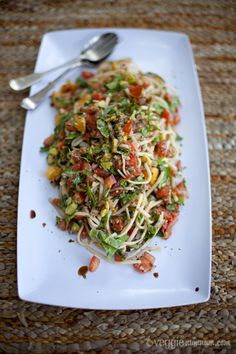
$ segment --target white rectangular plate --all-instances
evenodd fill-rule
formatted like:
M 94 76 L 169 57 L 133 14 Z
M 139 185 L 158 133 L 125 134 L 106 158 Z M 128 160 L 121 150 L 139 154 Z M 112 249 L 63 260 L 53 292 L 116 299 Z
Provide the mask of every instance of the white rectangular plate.
M 47 167 L 45 155 L 38 153 L 44 139 L 53 132 L 55 111 L 51 106 L 49 98 L 36 110 L 27 113 L 22 154 L 18 214 L 17 262 L 18 278 L 18 292 L 21 299 L 34 302 L 78 308 L 101 309 L 140 309 L 176 306 L 203 302 L 209 300 L 211 265 L 211 215 L 209 170 L 207 144 L 201 95 L 191 48 L 188 38 L 185 34 L 136 29 L 112 29 L 91 29 L 62 31 L 47 33 L 43 38 L 36 65 L 36 73 L 60 64 L 78 55 L 85 43 L 93 36 L 106 31 L 114 31 L 120 36 L 120 42 L 110 58 L 114 60 L 129 57 L 144 71 L 151 71 L 159 74 L 175 87 L 183 103 L 181 111 L 182 121 L 178 129 L 179 134 L 183 136 L 182 161 L 186 167 L 185 174 L 190 196 L 181 210 L 179 221 L 174 228 L 171 238 L 167 240 L 155 239 L 162 249 L 155 253 L 158 276 L 156 279 L 151 272 L 147 274 L 139 274 L 129 265 L 118 266 L 109 264 L 102 260 L 99 269 L 94 273 L 89 273 L 86 279 L 78 276 L 77 271 L 80 266 L 88 264 L 91 255 L 76 243 L 68 242 L 73 236 L 59 230 L 55 225 L 56 213 L 47 198 L 57 196 L 57 189 L 51 186 L 44 174 Z M 47 80 L 32 87 L 31 94 L 44 86 Z M 65 80 L 70 79 L 74 80 L 79 75 L 79 71 L 71 73 Z M 35 219 L 30 219 L 30 210 L 35 210 L 36 215 Z M 41 223 L 47 223 L 44 228 Z

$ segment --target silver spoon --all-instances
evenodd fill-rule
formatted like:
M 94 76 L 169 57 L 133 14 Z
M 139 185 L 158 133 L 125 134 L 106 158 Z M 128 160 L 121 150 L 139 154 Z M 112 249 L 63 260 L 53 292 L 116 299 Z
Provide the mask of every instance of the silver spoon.
M 93 53 L 88 53 L 89 50 L 95 50 L 105 41 L 111 41 L 111 45 L 113 42 L 115 46 L 118 40 L 117 34 L 113 33 L 106 33 L 99 36 L 93 36 L 84 48 L 79 57 L 74 58 L 61 65 L 40 73 L 35 73 L 18 78 L 10 80 L 9 85 L 13 90 L 18 91 L 22 90 L 29 87 L 38 82 L 44 77 L 49 74 L 59 69 L 69 67 L 77 63 L 82 60 L 97 61 L 97 56 L 93 58 Z M 90 58 L 85 57 L 83 55 L 90 56 Z
M 71 60 L 68 69 L 50 83 L 44 88 L 37 93 L 33 95 L 22 100 L 21 105 L 24 108 L 28 110 L 32 110 L 38 107 L 38 106 L 46 96 L 49 91 L 54 87 L 56 83 L 70 71 L 83 65 L 93 65 L 97 64 L 103 60 L 111 53 L 118 41 L 118 36 L 114 33 L 106 33 L 99 36 L 94 37 L 90 40 L 81 53 L 79 57 L 74 59 L 73 64 Z M 39 81 L 40 79 L 36 80 Z

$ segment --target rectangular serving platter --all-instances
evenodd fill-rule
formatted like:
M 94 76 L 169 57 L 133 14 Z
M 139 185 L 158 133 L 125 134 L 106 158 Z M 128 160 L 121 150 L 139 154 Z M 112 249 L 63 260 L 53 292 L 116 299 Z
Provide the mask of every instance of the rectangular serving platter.
M 88 264 L 91 254 L 75 242 L 68 242 L 73 236 L 59 230 L 55 225 L 56 212 L 47 199 L 58 195 L 57 189 L 50 184 L 44 174 L 47 167 L 45 155 L 39 152 L 43 139 L 52 133 L 54 126 L 54 118 L 56 111 L 51 107 L 49 97 L 34 111 L 27 111 L 21 162 L 18 211 L 17 261 L 18 294 L 21 299 L 33 302 L 77 308 L 98 309 L 143 309 L 176 306 L 206 302 L 210 295 L 211 261 L 211 205 L 208 155 L 203 106 L 199 84 L 191 47 L 188 37 L 181 33 L 156 31 L 152 30 L 107 28 L 99 29 L 86 29 L 49 32 L 43 36 L 34 72 L 43 71 L 63 63 L 79 54 L 84 45 L 92 36 L 109 31 L 116 32 L 121 40 L 109 59 L 114 60 L 130 57 L 144 72 L 151 71 L 160 75 L 176 88 L 183 104 L 181 111 L 182 120 L 177 132 L 183 137 L 182 155 L 181 159 L 186 168 L 184 172 L 187 182 L 190 197 L 181 211 L 179 221 L 175 226 L 171 237 L 167 240 L 155 239 L 155 243 L 161 247 L 161 251 L 155 252 L 157 279 L 151 273 L 139 274 L 129 265 L 114 265 L 102 260 L 99 269 L 94 273 L 89 273 L 86 279 L 77 275 L 79 267 Z M 31 94 L 35 93 L 60 72 L 59 71 L 31 88 Z M 77 69 L 67 76 L 64 81 L 76 79 L 81 72 Z M 36 211 L 36 218 L 30 218 L 30 210 Z

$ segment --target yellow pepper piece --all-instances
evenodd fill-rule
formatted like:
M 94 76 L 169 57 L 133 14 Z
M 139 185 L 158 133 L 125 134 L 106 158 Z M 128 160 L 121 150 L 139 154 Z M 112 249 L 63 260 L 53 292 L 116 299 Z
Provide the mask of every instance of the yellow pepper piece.
M 155 167 L 154 166 L 151 170 L 152 174 L 152 177 L 150 181 L 150 185 L 152 186 L 156 181 L 159 174 L 159 169 Z
M 142 158 L 142 162 L 145 163 L 147 163 L 150 167 L 152 164 L 152 163 L 151 159 L 147 156 L 143 156 Z
M 117 69 L 117 65 L 113 62 L 112 63 L 112 68 L 111 66 L 112 70 L 116 70 Z
M 49 166 L 46 172 L 46 175 L 50 181 L 55 181 L 57 177 L 59 177 L 61 173 L 61 168 L 57 166 Z
M 62 118 L 62 116 L 59 112 L 55 117 L 55 123 L 57 127 L 61 122 Z
M 75 127 L 77 131 L 81 132 L 83 134 L 85 133 L 86 127 L 86 121 L 84 117 L 82 116 L 76 116 L 74 122 L 74 127 Z
M 79 105 L 83 105 L 90 97 L 90 95 L 89 94 L 85 94 L 85 96 L 84 94 L 78 102 L 79 102 Z

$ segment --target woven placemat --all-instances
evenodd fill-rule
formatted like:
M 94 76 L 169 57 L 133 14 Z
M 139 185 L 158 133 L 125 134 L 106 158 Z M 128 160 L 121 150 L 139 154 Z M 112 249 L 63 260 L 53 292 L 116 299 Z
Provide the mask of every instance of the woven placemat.
M 234 218 L 235 214 L 236 176 L 235 166 L 236 154 L 235 150 L 236 112 L 236 4 L 235 0 L 215 1 L 197 0 L 151 1 L 117 0 L 85 1 L 61 0 L 23 1 L 0 1 L 0 21 L 1 25 L 0 50 L 0 136 L 1 148 L 0 161 L 1 165 L 0 202 L 1 215 L 0 262 L 0 351 L 8 353 L 53 353 L 93 351 L 130 353 L 135 352 L 165 352 L 172 349 L 174 353 L 186 352 L 223 353 L 233 352 L 236 331 L 234 312 L 236 300 L 234 267 L 236 263 L 235 246 L 235 229 Z M 138 311 L 88 311 L 47 306 L 23 302 L 17 297 L 16 278 L 16 228 L 18 181 L 21 150 L 25 113 L 19 106 L 19 102 L 27 93 L 12 93 L 6 84 L 10 78 L 32 72 L 41 38 L 44 33 L 53 30 L 83 27 L 105 27 L 109 26 L 150 28 L 185 32 L 190 36 L 199 73 L 205 109 L 209 148 L 211 173 L 213 212 L 213 265 L 211 298 L 207 303 L 175 308 Z

